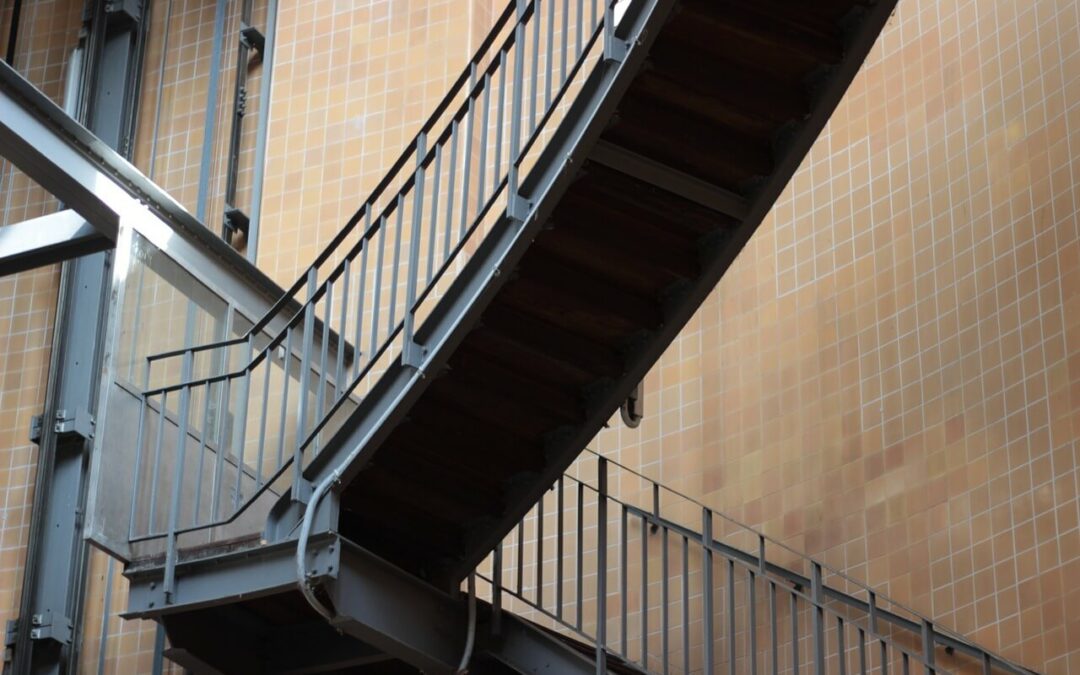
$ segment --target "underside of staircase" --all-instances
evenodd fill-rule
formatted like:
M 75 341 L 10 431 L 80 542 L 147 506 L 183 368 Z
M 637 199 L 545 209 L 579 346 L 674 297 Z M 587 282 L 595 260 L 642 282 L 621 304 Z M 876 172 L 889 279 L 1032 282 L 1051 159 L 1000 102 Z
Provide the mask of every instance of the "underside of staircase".
M 452 672 L 466 641 L 466 603 L 456 589 L 579 455 L 696 311 L 768 212 L 824 126 L 888 18 L 896 0 L 631 0 L 617 32 L 627 49 L 598 64 L 573 102 L 569 113 L 519 186 L 526 213 L 506 213 L 429 319 L 416 330 L 417 342 L 431 346 L 417 376 L 415 362 L 394 364 L 304 471 L 311 485 L 335 476 L 334 494 L 320 505 L 323 528 L 308 541 L 308 583 L 340 619 L 335 626 L 323 620 L 300 593 L 294 559 L 300 509 L 276 508 L 266 538 L 180 552 L 170 596 L 163 595 L 161 559 L 136 560 L 127 570 L 132 586 L 129 615 L 160 620 L 167 628 L 174 660 L 195 672 L 354 673 Z M 577 647 L 509 614 L 498 631 L 481 606 L 473 673 L 537 672 L 527 664 L 546 663 L 550 672 L 596 672 Z M 640 672 L 611 658 L 611 672 Z

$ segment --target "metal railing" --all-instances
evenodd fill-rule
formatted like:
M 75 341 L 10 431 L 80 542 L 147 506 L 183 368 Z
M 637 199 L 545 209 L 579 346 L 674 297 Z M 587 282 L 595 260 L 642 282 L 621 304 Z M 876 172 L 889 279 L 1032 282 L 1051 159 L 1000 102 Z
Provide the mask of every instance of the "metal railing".
M 614 39 L 614 0 L 515 0 L 500 14 L 486 39 L 433 113 L 369 197 L 280 300 L 239 337 L 148 356 L 137 428 L 129 538 L 132 543 L 165 539 L 168 595 L 178 546 L 223 536 L 214 530 L 231 524 L 253 504 L 292 489 L 295 496 L 304 492 L 303 467 L 362 400 L 375 378 L 396 359 L 415 366 L 421 346 L 415 343 L 416 328 L 467 261 L 486 232 L 504 213 L 524 219 L 516 201 L 520 174 L 527 171 L 591 67 L 605 58 L 604 45 Z
M 593 644 L 599 673 L 611 654 L 651 673 L 840 673 L 946 673 L 951 672 L 1031 674 L 1028 670 L 999 657 L 853 579 L 638 473 L 588 450 L 573 471 L 562 477 L 476 571 L 496 612 L 512 610 L 555 631 Z

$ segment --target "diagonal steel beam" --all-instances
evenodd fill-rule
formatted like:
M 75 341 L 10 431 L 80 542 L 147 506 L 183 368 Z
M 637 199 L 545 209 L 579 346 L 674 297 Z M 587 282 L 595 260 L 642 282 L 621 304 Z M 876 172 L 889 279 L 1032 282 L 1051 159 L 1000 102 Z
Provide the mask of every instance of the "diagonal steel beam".
M 66 209 L 55 213 L 6 226 L 0 227 L 0 277 L 109 249 L 114 245 L 114 241 L 104 235 L 72 209 Z

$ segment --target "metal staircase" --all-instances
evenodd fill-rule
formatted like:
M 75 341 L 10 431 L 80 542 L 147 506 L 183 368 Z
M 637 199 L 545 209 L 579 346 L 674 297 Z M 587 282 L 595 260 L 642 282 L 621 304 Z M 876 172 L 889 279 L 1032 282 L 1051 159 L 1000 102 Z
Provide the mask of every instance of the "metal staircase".
M 530 619 L 592 658 L 598 670 L 661 673 L 795 673 L 801 669 L 815 673 L 1006 673 L 1030 675 L 1031 671 L 1007 661 L 853 579 L 589 449 L 545 495 L 477 570 L 481 597 L 491 600 L 495 609 Z
M 105 435 L 122 424 L 134 441 L 124 486 L 129 614 L 165 624 L 175 660 L 195 672 L 454 672 L 474 654 L 472 672 L 769 672 L 872 672 L 918 667 L 935 673 L 945 647 L 1003 672 L 1022 672 L 917 618 L 900 621 L 895 611 L 828 585 L 821 565 L 789 570 L 763 554 L 764 538 L 728 545 L 714 528 L 714 514 L 694 505 L 697 526 L 607 490 L 606 471 L 591 485 L 562 475 L 687 322 L 764 217 L 820 132 L 886 22 L 896 0 L 515 0 L 508 5 L 464 71 L 373 193 L 281 299 L 255 322 L 230 317 L 205 331 L 215 341 L 153 355 L 138 365 L 137 408 L 104 419 Z M 568 484 L 577 499 L 576 560 L 564 549 Z M 460 586 L 479 565 L 481 589 L 463 593 Z M 586 495 L 595 502 L 594 525 L 586 529 Z M 533 556 L 534 597 L 528 596 L 527 556 Z M 544 525 L 555 500 L 558 524 Z M 523 532 L 536 527 L 532 549 Z

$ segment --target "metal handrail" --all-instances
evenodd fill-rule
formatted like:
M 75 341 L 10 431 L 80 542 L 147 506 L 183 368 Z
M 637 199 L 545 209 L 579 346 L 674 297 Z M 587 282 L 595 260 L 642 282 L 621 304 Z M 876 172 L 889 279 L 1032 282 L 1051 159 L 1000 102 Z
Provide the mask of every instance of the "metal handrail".
M 811 644 L 816 651 L 811 667 L 845 652 L 838 638 L 840 634 L 855 634 L 864 659 L 867 641 L 878 646 L 880 657 L 917 665 L 926 672 L 946 673 L 945 669 L 935 664 L 934 652 L 939 649 L 973 658 L 987 675 L 994 672 L 1029 675 L 1033 672 L 977 645 L 919 613 L 875 591 L 868 586 L 773 539 L 641 473 L 587 448 L 585 452 L 597 459 L 597 484 L 567 472 L 553 487 L 557 501 L 554 513 L 545 508 L 544 497 L 492 553 L 492 573 L 478 575 L 491 585 L 494 607 L 501 608 L 500 594 L 505 593 L 574 634 L 597 643 L 597 635 L 589 634 L 583 621 L 581 587 L 590 570 L 584 569 L 581 560 L 617 558 L 614 566 L 597 563 L 598 578 L 617 570 L 621 582 L 620 615 L 596 618 L 619 626 L 621 638 L 596 647 L 649 669 L 648 632 L 644 630 L 636 652 L 629 648 L 627 628 L 632 619 L 643 622 L 650 609 L 660 609 L 664 673 L 670 665 L 669 636 L 685 626 L 669 624 L 669 576 L 677 577 L 684 592 L 689 580 L 688 547 L 727 563 L 728 616 L 737 617 L 734 598 L 738 581 L 754 604 L 755 588 L 762 587 L 769 594 L 774 660 L 777 648 L 775 599 L 778 592 L 812 616 Z M 649 531 L 663 548 L 650 554 L 662 556 L 660 607 L 643 602 L 639 608 L 630 607 L 627 600 L 628 522 L 640 522 L 641 570 L 648 570 Z M 528 545 L 535 551 L 535 588 L 543 589 L 542 566 L 551 567 L 551 561 L 543 553 L 546 514 L 555 518 L 555 596 L 553 608 L 542 591 L 528 593 L 523 552 Z M 636 506 L 607 489 L 612 467 L 643 481 L 652 500 L 651 507 Z M 696 529 L 663 517 L 663 492 L 678 498 L 682 504 L 702 514 L 702 528 Z M 581 549 L 564 545 L 566 511 L 576 512 L 578 543 L 589 528 L 597 528 L 596 555 L 591 558 Z M 754 554 L 713 536 L 714 517 L 733 524 L 758 544 Z M 754 610 L 744 610 L 752 614 L 746 626 L 736 626 L 734 617 L 728 619 L 728 650 L 735 641 L 737 632 L 758 648 Z M 768 552 L 779 548 L 793 555 L 811 571 L 806 575 L 769 560 Z M 668 573 L 669 539 L 683 542 L 682 573 Z M 866 600 L 824 582 L 828 573 L 865 593 Z M 502 571 L 505 546 L 512 547 L 517 556 L 517 573 Z M 569 619 L 563 588 L 570 580 L 578 595 L 568 603 L 574 607 Z M 568 581 L 563 573 L 567 560 L 573 563 L 575 577 Z M 619 523 L 620 535 L 610 542 L 606 531 Z M 526 522 L 534 522 L 535 539 L 525 537 Z M 704 561 L 696 571 L 712 586 Z M 609 504 L 617 514 L 615 520 L 600 514 Z M 682 596 L 683 620 L 687 621 L 689 596 Z M 643 583 L 637 598 L 649 598 L 648 586 Z M 617 556 L 599 555 L 611 547 L 619 551 Z M 716 634 L 711 625 L 705 627 L 707 637 Z M 797 620 L 790 633 L 798 635 Z
M 293 494 L 302 499 L 311 489 L 301 475 L 307 451 L 340 423 L 344 407 L 360 404 L 360 387 L 390 355 L 412 365 L 420 348 L 415 342 L 417 314 L 464 256 L 486 222 L 505 204 L 511 220 L 524 214 L 510 211 L 526 156 L 572 92 L 573 84 L 596 54 L 600 34 L 611 34 L 613 0 L 574 0 L 582 17 L 586 1 L 593 5 L 591 23 L 575 23 L 576 47 L 568 39 L 569 12 L 562 13 L 562 72 L 555 69 L 556 3 L 568 8 L 572 0 L 511 0 L 454 86 L 368 199 L 283 297 L 239 337 L 147 356 L 137 431 L 128 541 L 166 540 L 165 596 L 171 595 L 179 535 L 232 524 L 248 507 L 282 481 L 291 466 Z M 151 365 L 178 356 L 178 382 L 151 387 Z M 242 347 L 242 365 L 230 368 L 230 351 L 213 357 L 209 375 L 196 368 L 196 357 L 210 350 Z M 541 24 L 548 33 L 548 51 L 539 51 Z M 540 63 L 546 64 L 544 91 L 539 91 Z M 284 322 L 271 336 L 264 333 L 279 317 Z M 348 364 L 343 360 L 349 338 L 353 357 Z M 172 406 L 179 412 L 171 417 L 156 413 Z M 171 476 L 171 488 L 158 485 Z
M 766 550 L 766 544 L 773 548 L 779 548 L 796 557 L 809 566 L 817 566 L 821 569 L 868 594 L 873 594 L 879 605 L 883 602 L 912 616 L 914 621 L 883 609 L 879 606 L 876 610 L 881 618 L 909 630 L 917 630 L 923 622 L 933 622 L 931 618 L 873 589 L 865 583 L 828 564 L 819 561 L 723 513 L 713 510 L 714 516 L 739 528 L 759 541 L 759 554 Z M 987 655 L 993 665 L 1016 675 L 1033 675 L 1034 671 L 1029 670 L 973 643 L 957 632 L 934 623 L 934 630 L 942 647 L 966 653 L 970 656 L 981 659 Z M 605 459 L 608 463 L 649 483 L 656 489 L 666 492 L 699 508 L 708 508 L 705 504 L 642 473 L 610 459 Z M 807 586 L 810 580 L 781 566 L 766 562 L 772 572 L 785 577 L 792 583 Z M 853 602 L 861 608 L 865 603 L 856 599 L 850 594 L 825 587 L 824 592 L 841 601 L 849 604 Z M 748 560 L 758 560 L 755 556 L 716 541 L 716 546 L 725 548 L 721 553 L 726 557 L 738 556 Z M 599 458 L 604 456 L 589 447 L 583 453 Z M 678 524 L 667 521 L 670 527 L 679 528 Z M 660 515 L 647 514 L 651 519 Z

